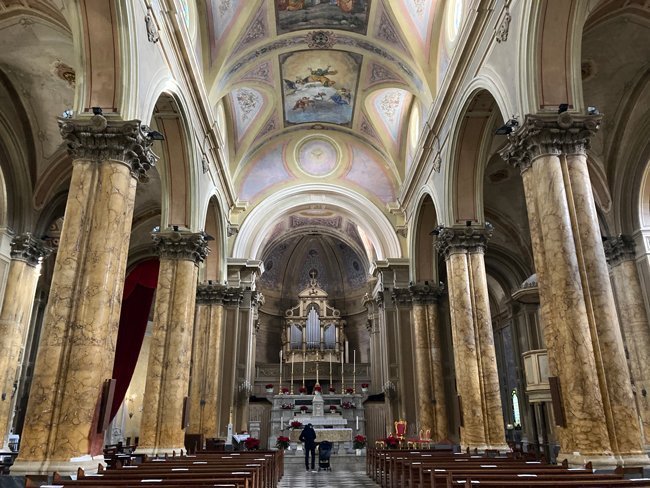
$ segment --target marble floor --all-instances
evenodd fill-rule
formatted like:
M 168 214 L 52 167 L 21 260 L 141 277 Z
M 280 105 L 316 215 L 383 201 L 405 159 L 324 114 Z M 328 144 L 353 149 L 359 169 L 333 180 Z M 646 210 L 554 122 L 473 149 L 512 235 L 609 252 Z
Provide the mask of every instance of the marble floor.
M 308 488 L 338 488 L 353 487 L 357 488 L 368 487 L 378 487 L 365 473 L 365 457 L 350 457 L 338 458 L 332 455 L 331 462 L 332 471 L 306 472 L 304 464 L 295 462 L 285 463 L 285 475 L 277 487 Z

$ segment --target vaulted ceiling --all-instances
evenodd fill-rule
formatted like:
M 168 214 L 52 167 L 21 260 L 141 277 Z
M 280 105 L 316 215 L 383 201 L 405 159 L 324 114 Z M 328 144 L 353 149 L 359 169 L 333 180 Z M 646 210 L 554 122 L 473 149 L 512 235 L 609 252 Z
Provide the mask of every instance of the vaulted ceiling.
M 291 185 L 319 182 L 340 185 L 363 195 L 383 209 L 396 199 L 435 91 L 438 56 L 438 43 L 442 3 L 434 0 L 212 0 L 195 13 L 200 24 L 198 50 L 203 61 L 205 84 L 221 126 L 225 128 L 231 174 L 240 200 L 253 206 L 270 193 Z

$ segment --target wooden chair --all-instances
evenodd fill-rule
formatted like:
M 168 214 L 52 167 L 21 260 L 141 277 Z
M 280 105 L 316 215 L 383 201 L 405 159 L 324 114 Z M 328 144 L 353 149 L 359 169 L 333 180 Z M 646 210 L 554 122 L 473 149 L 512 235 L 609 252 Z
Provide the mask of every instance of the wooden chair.
M 401 419 L 394 422 L 395 430 L 395 437 L 399 440 L 400 448 L 404 448 L 406 445 L 407 421 Z

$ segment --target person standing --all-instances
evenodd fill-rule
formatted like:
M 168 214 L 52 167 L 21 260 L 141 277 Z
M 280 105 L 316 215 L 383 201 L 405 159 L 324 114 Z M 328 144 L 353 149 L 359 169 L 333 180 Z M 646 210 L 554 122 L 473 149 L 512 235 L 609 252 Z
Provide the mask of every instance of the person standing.
M 304 442 L 305 458 L 305 462 L 306 470 L 310 471 L 309 456 L 311 452 L 311 470 L 315 471 L 315 465 L 316 433 L 310 422 L 303 430 L 299 437 L 299 441 Z

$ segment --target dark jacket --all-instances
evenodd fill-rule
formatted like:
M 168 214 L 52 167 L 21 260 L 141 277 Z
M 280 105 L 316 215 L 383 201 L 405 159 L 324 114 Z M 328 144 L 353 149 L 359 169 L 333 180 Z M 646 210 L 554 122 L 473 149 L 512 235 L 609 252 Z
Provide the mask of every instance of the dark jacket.
M 306 426 L 301 433 L 299 439 L 300 441 L 305 442 L 306 445 L 309 445 L 314 444 L 316 437 L 316 433 L 313 427 L 307 426 Z

